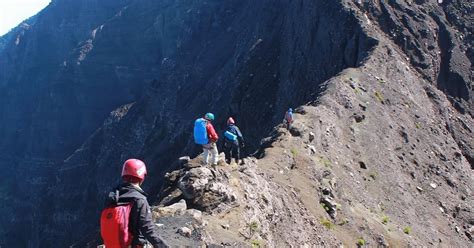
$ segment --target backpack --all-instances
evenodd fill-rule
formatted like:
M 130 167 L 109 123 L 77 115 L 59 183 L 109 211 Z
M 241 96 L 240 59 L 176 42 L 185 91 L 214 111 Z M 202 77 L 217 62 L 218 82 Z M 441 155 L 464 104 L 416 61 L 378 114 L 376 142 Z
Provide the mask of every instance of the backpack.
M 200 118 L 196 120 L 194 126 L 194 140 L 196 144 L 204 145 L 209 143 L 207 131 L 206 125 L 207 127 L 207 122 L 205 119 L 201 118 Z
M 233 133 L 230 131 L 225 131 L 224 136 L 225 136 L 227 140 L 234 142 L 237 141 L 238 136 Z
M 101 214 L 100 224 L 101 228 L 101 235 L 106 248 L 126 248 L 130 246 L 133 240 L 133 236 L 129 229 L 129 222 L 130 214 L 133 204 L 134 203 L 127 203 L 121 204 L 119 203 L 108 207 L 103 210 Z M 118 200 L 118 190 L 116 193 Z
M 292 123 L 293 121 L 293 113 L 291 112 L 287 112 L 285 118 L 288 123 Z

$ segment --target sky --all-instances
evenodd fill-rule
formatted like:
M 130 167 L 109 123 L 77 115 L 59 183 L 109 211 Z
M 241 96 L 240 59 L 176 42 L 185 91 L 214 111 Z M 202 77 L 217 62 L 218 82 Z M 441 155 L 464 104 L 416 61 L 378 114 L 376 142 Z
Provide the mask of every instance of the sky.
M 0 0 L 0 36 L 5 34 L 24 20 L 29 18 L 37 13 L 49 4 L 52 0 Z

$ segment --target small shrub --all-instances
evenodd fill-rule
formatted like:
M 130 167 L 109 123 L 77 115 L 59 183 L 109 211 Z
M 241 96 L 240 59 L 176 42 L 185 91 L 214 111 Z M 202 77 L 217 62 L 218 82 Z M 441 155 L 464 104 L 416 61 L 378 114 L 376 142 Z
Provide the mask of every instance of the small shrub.
M 384 78 L 383 80 L 382 78 L 378 80 L 379 83 L 384 84 L 385 83 Z
M 419 129 L 421 128 L 421 124 L 418 122 L 416 122 L 415 125 L 416 128 Z
M 334 228 L 334 224 L 329 220 L 325 218 L 324 218 L 320 220 L 320 224 L 322 224 L 324 226 L 328 229 L 332 229 Z
M 251 247 L 254 248 L 258 248 L 263 247 L 262 241 L 260 240 L 252 240 L 251 243 Z
M 358 239 L 357 240 L 356 242 L 357 246 L 361 247 L 359 246 L 363 246 L 367 243 L 366 242 L 362 237 Z
M 412 228 L 408 226 L 409 227 L 405 227 L 403 230 L 404 233 L 408 235 L 411 233 L 412 229 Z
M 355 88 L 354 91 L 355 94 L 360 94 L 360 90 L 357 88 Z
M 376 180 L 377 174 L 375 172 L 371 172 L 369 175 L 369 177 L 373 179 L 374 180 Z
M 329 168 L 331 167 L 331 163 L 330 160 L 322 156 L 321 156 L 319 160 L 322 165 Z
M 319 204 L 321 205 L 321 206 L 326 212 L 330 210 L 328 206 L 324 203 Z
M 298 152 L 297 151 L 297 150 L 293 148 L 293 149 L 290 150 L 290 151 L 294 158 L 295 157 L 296 157 Z
M 341 226 L 342 226 L 350 222 L 345 218 L 343 220 L 342 219 L 340 223 L 337 224 Z
M 376 91 L 375 92 L 375 96 L 379 102 L 383 102 L 384 100 L 383 96 L 380 92 Z
M 388 216 L 383 216 L 382 218 L 382 222 L 384 225 L 388 224 L 388 223 L 390 220 Z
M 247 225 L 249 229 L 250 234 L 252 235 L 256 232 L 258 231 L 258 227 L 259 227 L 257 222 L 255 221 L 250 222 L 248 225 Z

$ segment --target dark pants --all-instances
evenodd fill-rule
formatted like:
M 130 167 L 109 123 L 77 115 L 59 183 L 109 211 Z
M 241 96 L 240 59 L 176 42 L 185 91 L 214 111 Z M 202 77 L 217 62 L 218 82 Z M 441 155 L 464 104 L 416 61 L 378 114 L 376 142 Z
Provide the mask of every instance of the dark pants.
M 240 148 L 238 144 L 231 142 L 225 142 L 224 145 L 224 151 L 226 159 L 226 161 L 229 165 L 231 163 L 231 159 L 234 158 L 236 163 L 238 163 L 238 161 L 240 158 Z

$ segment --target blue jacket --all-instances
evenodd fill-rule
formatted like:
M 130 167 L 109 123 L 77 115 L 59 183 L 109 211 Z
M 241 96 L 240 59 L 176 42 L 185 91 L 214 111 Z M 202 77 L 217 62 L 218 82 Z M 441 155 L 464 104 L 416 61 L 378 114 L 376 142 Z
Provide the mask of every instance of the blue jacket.
M 226 131 L 228 131 L 238 136 L 236 141 L 231 141 L 227 139 L 225 139 L 225 142 L 231 143 L 235 143 L 233 144 L 237 145 L 241 144 L 240 145 L 244 144 L 244 139 L 240 130 L 236 125 L 232 124 L 231 124 L 227 127 Z

